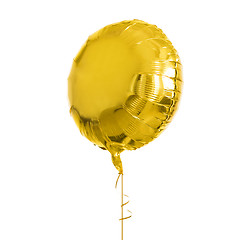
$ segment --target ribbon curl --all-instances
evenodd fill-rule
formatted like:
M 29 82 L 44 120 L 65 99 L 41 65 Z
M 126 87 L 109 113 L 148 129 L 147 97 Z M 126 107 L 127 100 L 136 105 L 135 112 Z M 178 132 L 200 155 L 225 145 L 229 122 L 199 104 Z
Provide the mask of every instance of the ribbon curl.
M 122 221 L 128 219 L 132 217 L 132 213 L 130 210 L 127 210 L 131 215 L 127 216 L 128 217 L 123 217 L 123 216 L 118 220 Z M 116 181 L 115 188 L 117 188 L 118 182 L 121 176 L 123 177 L 123 173 L 119 173 Z M 123 202 L 122 200 L 121 208 L 123 209 L 123 207 L 127 205 L 130 201 L 129 199 L 128 202 L 127 200 L 124 204 Z M 128 198 L 129 198 L 129 196 L 125 194 L 124 195 L 122 191 L 122 198 L 123 200 L 123 196 L 124 196 Z

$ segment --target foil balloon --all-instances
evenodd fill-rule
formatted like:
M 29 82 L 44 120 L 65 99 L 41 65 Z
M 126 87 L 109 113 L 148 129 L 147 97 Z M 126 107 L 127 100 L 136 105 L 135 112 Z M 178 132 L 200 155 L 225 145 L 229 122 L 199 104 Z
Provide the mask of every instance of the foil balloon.
M 171 120 L 177 108 L 181 93 L 182 83 L 182 66 L 177 52 L 162 30 L 155 26 L 139 20 L 131 20 L 109 25 L 103 28 L 90 36 L 77 55 L 74 59 L 71 71 L 68 80 L 68 93 L 70 105 L 70 112 L 82 135 L 101 148 L 109 151 L 112 156 L 112 161 L 119 173 L 123 173 L 122 163 L 120 157 L 120 153 L 125 150 L 133 150 L 141 147 L 153 140 L 163 131 Z

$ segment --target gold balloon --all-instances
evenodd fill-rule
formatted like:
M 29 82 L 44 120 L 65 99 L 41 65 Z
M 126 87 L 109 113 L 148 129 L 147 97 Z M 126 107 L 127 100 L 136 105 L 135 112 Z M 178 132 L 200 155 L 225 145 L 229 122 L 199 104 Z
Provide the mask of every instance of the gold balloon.
M 125 150 L 133 150 L 142 147 L 157 137 L 166 128 L 177 108 L 181 93 L 182 81 L 182 66 L 177 52 L 160 28 L 139 20 L 131 20 L 109 25 L 91 35 L 75 58 L 72 67 L 68 80 L 68 90 L 69 100 L 71 108 L 70 111 L 82 135 L 101 148 L 106 149 L 111 153 L 113 162 L 119 173 L 122 173 L 122 164 L 120 158 L 120 153 Z

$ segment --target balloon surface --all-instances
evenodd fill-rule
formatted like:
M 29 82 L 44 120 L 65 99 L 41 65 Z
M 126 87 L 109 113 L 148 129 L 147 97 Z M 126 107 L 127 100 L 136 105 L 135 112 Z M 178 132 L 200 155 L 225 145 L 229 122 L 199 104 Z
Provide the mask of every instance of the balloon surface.
M 182 81 L 182 66 L 177 52 L 160 28 L 139 20 L 131 20 L 109 25 L 91 35 L 75 58 L 72 67 L 68 80 L 68 95 L 71 108 L 70 112 L 82 135 L 101 148 L 106 149 L 112 154 L 113 163 L 120 173 L 122 173 L 122 165 L 119 154 L 125 150 L 133 150 L 142 147 L 157 137 L 166 128 L 177 108 L 181 93 Z

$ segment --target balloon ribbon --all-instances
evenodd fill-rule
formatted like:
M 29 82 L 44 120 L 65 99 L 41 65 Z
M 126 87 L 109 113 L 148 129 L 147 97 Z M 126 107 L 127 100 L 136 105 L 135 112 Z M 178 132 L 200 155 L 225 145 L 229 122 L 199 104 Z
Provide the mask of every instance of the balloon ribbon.
M 119 219 L 121 222 L 121 240 L 123 240 L 123 220 L 124 220 L 128 219 L 132 217 L 132 212 L 128 210 L 128 211 L 131 215 L 127 217 L 124 217 L 123 214 L 123 207 L 129 203 L 131 201 L 128 201 L 124 203 L 123 198 L 125 197 L 123 196 L 128 197 L 127 195 L 123 194 L 123 173 L 119 173 L 115 186 L 116 189 L 117 187 L 117 186 L 120 176 L 121 178 L 121 218 Z

